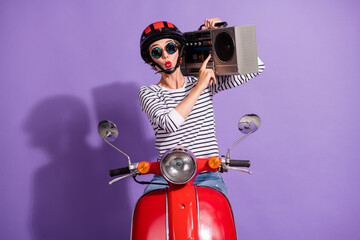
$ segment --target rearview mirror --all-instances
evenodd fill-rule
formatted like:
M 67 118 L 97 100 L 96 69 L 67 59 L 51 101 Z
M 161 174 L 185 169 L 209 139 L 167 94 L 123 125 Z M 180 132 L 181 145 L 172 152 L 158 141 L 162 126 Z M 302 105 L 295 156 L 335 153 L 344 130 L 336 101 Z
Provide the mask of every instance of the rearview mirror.
M 247 134 L 255 132 L 260 127 L 261 121 L 260 117 L 258 115 L 254 114 L 246 114 L 248 115 L 244 115 L 240 120 L 238 124 L 238 128 L 243 134 Z
M 110 121 L 106 120 L 102 121 L 98 124 L 98 131 L 103 140 L 106 140 L 110 142 L 114 141 L 118 136 L 118 129 L 115 124 Z

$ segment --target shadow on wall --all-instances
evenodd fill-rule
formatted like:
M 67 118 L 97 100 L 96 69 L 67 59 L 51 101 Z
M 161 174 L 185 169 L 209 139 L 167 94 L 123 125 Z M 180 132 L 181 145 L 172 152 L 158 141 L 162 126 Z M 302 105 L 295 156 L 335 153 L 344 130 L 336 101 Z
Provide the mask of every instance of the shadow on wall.
M 33 205 L 31 209 L 30 220 L 32 239 L 36 240 L 49 239 L 60 240 L 85 239 L 89 240 L 108 239 L 130 239 L 130 226 L 131 212 L 129 200 L 126 196 L 127 190 L 127 184 L 118 184 L 115 188 L 107 185 L 109 178 L 107 174 L 111 164 L 105 160 L 118 157 L 115 151 L 108 151 L 108 147 L 104 145 L 99 149 L 95 149 L 88 145 L 85 139 L 90 130 L 90 122 L 88 110 L 83 102 L 76 97 L 63 95 L 51 97 L 43 100 L 36 105 L 26 120 L 25 127 L 31 138 L 31 144 L 35 147 L 42 149 L 49 155 L 49 162 L 43 166 L 35 173 L 33 185 Z M 94 130 L 98 126 L 91 126 Z
M 119 130 L 119 137 L 114 144 L 130 156 L 132 162 L 149 161 L 154 161 L 157 157 L 157 153 L 154 146 L 155 140 L 153 139 L 146 139 L 141 121 L 141 116 L 142 114 L 138 98 L 138 94 L 139 86 L 133 83 L 121 83 L 117 82 L 112 84 L 98 87 L 93 90 L 93 94 L 95 101 L 95 106 L 98 120 L 109 120 L 116 124 Z M 116 160 L 114 167 L 124 167 L 127 162 L 126 158 L 118 154 Z

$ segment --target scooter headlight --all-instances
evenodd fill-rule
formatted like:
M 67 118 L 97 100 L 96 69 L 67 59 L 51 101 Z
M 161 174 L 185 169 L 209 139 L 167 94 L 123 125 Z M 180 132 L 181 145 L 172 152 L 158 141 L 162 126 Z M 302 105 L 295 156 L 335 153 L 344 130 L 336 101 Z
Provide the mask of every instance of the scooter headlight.
M 165 179 L 172 183 L 177 184 L 183 184 L 187 182 L 192 179 L 196 172 L 197 167 L 196 166 L 196 159 L 193 153 L 188 150 L 184 148 L 173 148 L 164 153 L 160 163 L 160 169 Z

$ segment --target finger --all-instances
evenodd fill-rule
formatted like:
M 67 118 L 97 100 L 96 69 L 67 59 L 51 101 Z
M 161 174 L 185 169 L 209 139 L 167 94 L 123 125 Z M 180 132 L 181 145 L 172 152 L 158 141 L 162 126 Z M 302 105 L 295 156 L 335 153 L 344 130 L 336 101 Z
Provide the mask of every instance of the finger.
M 217 83 L 217 80 L 214 72 L 212 72 L 212 77 L 214 85 L 215 84 Z
M 211 71 L 211 81 L 210 79 L 211 83 L 212 84 L 216 84 L 216 79 L 215 75 L 213 71 Z
M 215 22 L 212 18 L 211 21 L 209 23 L 209 28 L 212 28 L 210 29 L 215 28 Z
M 211 27 L 211 19 L 206 19 L 207 25 L 207 29 L 210 29 Z
M 214 85 L 216 85 L 216 80 L 215 79 L 211 79 L 209 82 L 209 86 Z
M 206 69 L 206 67 L 211 57 L 211 54 L 209 54 L 209 55 L 205 60 L 202 65 L 200 69 Z

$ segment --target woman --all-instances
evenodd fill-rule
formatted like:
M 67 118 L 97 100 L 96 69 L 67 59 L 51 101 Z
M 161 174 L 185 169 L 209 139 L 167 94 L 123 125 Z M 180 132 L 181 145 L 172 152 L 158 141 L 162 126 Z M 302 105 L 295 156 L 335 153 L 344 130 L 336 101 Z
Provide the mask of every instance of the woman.
M 198 78 L 192 77 L 184 77 L 181 72 L 179 67 L 185 42 L 183 35 L 176 26 L 168 22 L 156 22 L 148 26 L 143 32 L 141 38 L 141 55 L 145 62 L 154 67 L 161 75 L 161 79 L 157 84 L 141 87 L 139 94 L 140 105 L 150 121 L 154 130 L 156 138 L 155 146 L 159 152 L 159 159 L 169 149 L 176 146 L 181 146 L 186 148 L 193 152 L 197 158 L 207 158 L 213 156 L 218 156 L 218 146 L 215 134 L 215 124 L 212 99 L 214 95 L 219 92 L 239 85 L 260 74 L 265 66 L 260 62 L 259 69 L 259 73 L 242 75 L 216 77 L 212 69 L 206 69 L 206 66 L 211 57 L 210 54 L 201 66 Z M 217 172 L 203 172 L 196 177 L 193 185 L 203 185 L 215 188 L 226 194 L 227 189 L 219 173 Z M 215 28 L 215 24 L 222 21 L 219 18 L 205 19 L 204 29 L 208 29 Z M 166 187 L 163 185 L 149 184 L 144 193 L 157 189 Z M 160 176 L 155 175 L 151 183 L 166 183 L 165 179 Z

